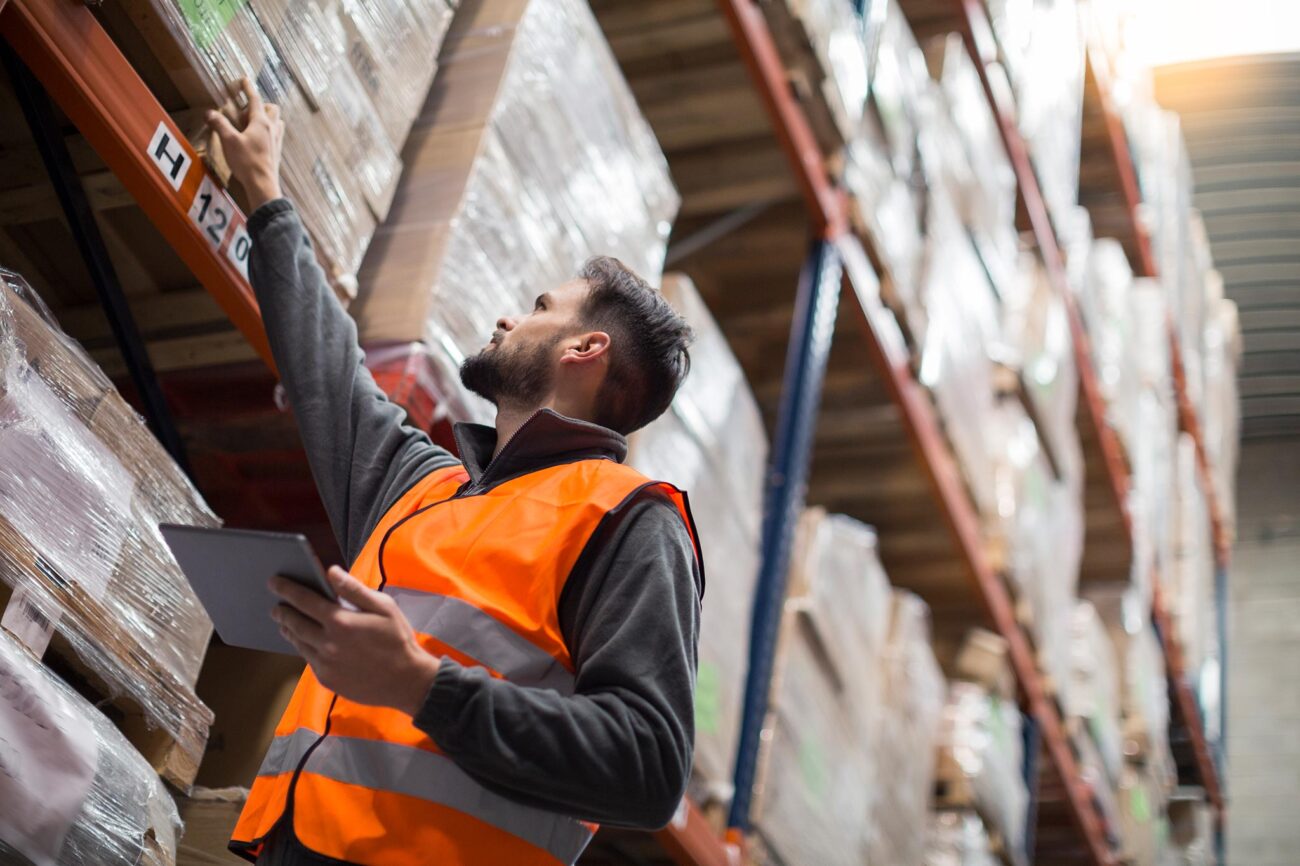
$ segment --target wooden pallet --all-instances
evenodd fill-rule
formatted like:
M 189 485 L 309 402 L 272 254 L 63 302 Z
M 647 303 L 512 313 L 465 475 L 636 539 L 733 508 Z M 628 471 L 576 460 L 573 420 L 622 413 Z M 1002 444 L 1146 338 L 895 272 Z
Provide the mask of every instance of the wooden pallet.
M 171 702 L 170 707 L 182 718 L 186 736 L 180 737 L 160 727 L 157 718 L 133 696 L 122 693 L 90 662 L 83 658 L 66 636 L 56 631 L 41 655 L 43 663 L 103 712 L 162 778 L 180 790 L 188 790 L 194 781 L 207 737 L 212 712 L 194 697 L 193 689 L 177 681 L 170 673 L 146 664 L 132 653 L 119 661 L 156 689 L 155 700 Z M 74 587 L 68 587 L 57 599 L 61 607 L 82 606 L 86 603 Z M 107 644 L 131 642 L 123 629 L 108 625 L 112 634 L 103 636 Z M 0 609 L 6 609 L 12 599 L 12 589 L 0 582 Z M 0 520 L 0 544 L 8 546 L 14 541 L 6 523 Z M 18 614 L 28 620 L 45 617 L 42 611 L 31 608 Z

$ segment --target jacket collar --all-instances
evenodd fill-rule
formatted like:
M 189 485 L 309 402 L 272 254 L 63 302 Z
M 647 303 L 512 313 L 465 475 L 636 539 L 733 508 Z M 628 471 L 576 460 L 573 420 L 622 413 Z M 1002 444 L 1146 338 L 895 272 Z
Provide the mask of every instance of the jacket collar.
M 593 423 L 564 416 L 550 409 L 541 409 L 524 422 L 496 457 L 492 457 L 497 441 L 497 429 L 486 425 L 459 422 L 453 428 L 460 456 L 474 487 L 492 485 L 517 476 L 558 464 L 585 459 L 608 459 L 621 463 L 626 458 L 628 447 L 627 439 L 617 432 Z

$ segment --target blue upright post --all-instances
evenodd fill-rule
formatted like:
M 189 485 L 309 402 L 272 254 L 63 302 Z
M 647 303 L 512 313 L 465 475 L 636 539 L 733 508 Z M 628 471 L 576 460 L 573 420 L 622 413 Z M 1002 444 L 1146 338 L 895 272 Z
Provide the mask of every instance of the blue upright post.
M 1035 846 L 1039 791 L 1039 778 L 1041 731 L 1034 717 L 1025 713 L 1021 713 L 1023 750 L 1022 772 L 1028 795 L 1026 805 L 1026 817 L 1024 842 L 1025 862 L 1033 863 Z
M 730 825 L 744 831 L 750 830 L 750 810 L 762 728 L 765 720 L 794 529 L 804 503 L 816 419 L 834 328 L 843 269 L 834 245 L 821 238 L 814 242 L 801 273 L 792 324 L 774 445 L 767 480 L 760 566 L 752 614 L 750 653 L 744 696 Z

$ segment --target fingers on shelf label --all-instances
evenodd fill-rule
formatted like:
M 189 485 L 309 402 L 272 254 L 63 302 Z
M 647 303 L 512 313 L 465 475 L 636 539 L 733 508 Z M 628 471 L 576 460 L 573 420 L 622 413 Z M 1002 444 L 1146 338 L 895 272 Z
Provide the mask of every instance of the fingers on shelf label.
M 188 215 L 215 253 L 224 252 L 226 258 L 244 280 L 248 281 L 248 263 L 251 250 L 251 240 L 246 228 L 245 217 L 228 193 L 200 166 L 202 176 L 188 210 Z M 146 150 L 151 159 L 172 187 L 184 198 L 185 181 L 191 170 L 197 163 L 194 155 L 184 140 L 173 132 L 165 121 L 160 122 Z

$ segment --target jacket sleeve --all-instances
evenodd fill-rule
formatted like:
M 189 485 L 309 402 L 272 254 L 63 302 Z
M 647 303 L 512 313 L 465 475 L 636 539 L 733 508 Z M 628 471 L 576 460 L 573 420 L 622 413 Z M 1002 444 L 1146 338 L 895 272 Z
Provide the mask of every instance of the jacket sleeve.
M 354 321 L 340 305 L 317 262 L 310 241 L 290 200 L 281 198 L 262 205 L 249 218 L 248 229 L 253 242 L 250 277 L 277 366 L 307 454 L 311 470 L 339 545 L 349 563 L 353 561 L 381 516 L 403 492 L 428 472 L 459 462 L 448 451 L 433 444 L 423 432 L 404 424 L 405 410 L 389 401 L 366 368 Z
M 684 793 L 693 757 L 696 656 L 700 612 L 699 573 L 690 538 L 676 510 L 665 498 L 652 494 L 630 505 L 614 527 L 603 527 L 588 545 L 589 567 L 573 573 L 561 599 L 561 625 L 576 664 L 576 687 L 573 696 L 494 679 L 481 668 L 466 668 L 446 658 L 415 721 L 464 770 L 489 789 L 522 803 L 601 823 L 655 829 L 668 823 Z

